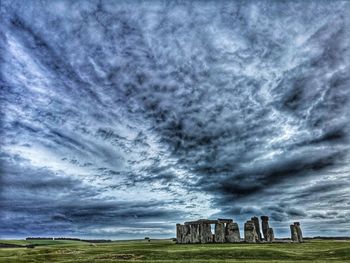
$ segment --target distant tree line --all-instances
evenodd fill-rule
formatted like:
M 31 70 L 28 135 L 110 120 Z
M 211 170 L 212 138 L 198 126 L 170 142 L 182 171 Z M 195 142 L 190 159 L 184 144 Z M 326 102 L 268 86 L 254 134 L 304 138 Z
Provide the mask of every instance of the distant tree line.
M 26 240 L 54 240 L 54 238 L 52 237 L 27 237 Z
M 81 239 L 77 238 L 63 237 L 27 237 L 26 240 L 64 240 L 79 241 L 93 243 L 101 243 L 112 242 L 111 240 L 103 239 Z

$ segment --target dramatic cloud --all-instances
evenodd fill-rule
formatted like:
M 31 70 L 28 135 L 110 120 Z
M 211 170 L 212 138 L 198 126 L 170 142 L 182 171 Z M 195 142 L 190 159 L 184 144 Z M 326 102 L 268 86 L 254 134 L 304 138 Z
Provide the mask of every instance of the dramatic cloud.
M 1 8 L 0 60 L 1 108 L 1 205 L 0 236 L 59 235 L 118 238 L 153 236 L 158 237 L 174 236 L 175 223 L 203 217 L 231 217 L 241 224 L 252 215 L 269 214 L 277 236 L 287 235 L 290 221 L 301 220 L 306 235 L 349 235 L 350 193 L 349 135 L 350 101 L 350 4 L 346 1 L 325 2 L 321 1 L 291 2 L 265 1 L 253 2 L 185 2 L 155 1 L 150 2 L 92 1 L 4 1 Z

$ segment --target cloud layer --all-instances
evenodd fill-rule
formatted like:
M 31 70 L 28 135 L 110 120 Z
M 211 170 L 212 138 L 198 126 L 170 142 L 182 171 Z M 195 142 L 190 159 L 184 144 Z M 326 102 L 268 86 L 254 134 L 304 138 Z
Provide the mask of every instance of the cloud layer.
M 0 48 L 1 56 L 1 232 L 1 236 L 56 235 L 120 238 L 151 236 L 160 237 L 174 236 L 174 223 L 204 217 L 230 216 L 241 224 L 252 215 L 269 214 L 277 236 L 287 235 L 289 222 L 301 220 L 306 235 L 350 235 L 349 130 L 350 100 L 350 34 L 349 3 L 340 1 L 330 2 L 315 1 L 284 3 L 275 1 L 245 2 L 169 2 L 135 3 L 103 1 L 2 1 Z

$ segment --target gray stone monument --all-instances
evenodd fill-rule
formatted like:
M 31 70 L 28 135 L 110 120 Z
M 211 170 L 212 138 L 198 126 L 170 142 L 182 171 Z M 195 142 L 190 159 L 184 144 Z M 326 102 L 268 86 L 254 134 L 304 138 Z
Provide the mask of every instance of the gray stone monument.
M 257 217 L 252 217 L 251 219 L 254 223 L 255 227 L 258 237 L 259 241 L 262 241 L 263 240 L 262 237 L 260 229 L 259 220 L 259 218 Z
M 219 222 L 215 224 L 215 243 L 224 243 L 225 241 L 225 223 L 219 221 Z
M 244 225 L 244 236 L 245 242 L 250 243 L 256 243 L 258 240 L 258 236 L 256 232 L 255 225 L 253 221 L 249 220 Z
M 226 242 L 231 243 L 233 243 L 240 242 L 240 233 L 239 228 L 237 223 L 230 222 L 232 223 L 226 223 L 226 235 L 225 233 Z
M 294 242 L 299 242 L 298 236 L 297 229 L 295 225 L 290 225 L 291 235 L 291 240 Z
M 200 231 L 200 242 L 203 243 L 212 243 L 213 241 L 213 235 L 211 231 L 211 227 L 209 223 L 202 222 L 199 226 Z
M 191 231 L 191 243 L 200 243 L 200 229 L 199 224 L 193 224 L 189 226 L 191 227 L 190 233 Z
M 176 230 L 177 236 L 177 243 L 191 243 L 191 236 L 190 229 L 191 229 L 189 225 L 182 225 L 178 224 L 176 225 L 177 231 Z
M 176 224 L 176 240 L 178 244 L 199 243 L 232 243 L 241 242 L 241 239 L 238 224 L 231 219 L 219 219 L 215 220 L 199 219 L 201 220 L 186 222 L 183 224 Z M 259 221 L 257 217 L 253 217 L 252 220 L 247 221 L 244 225 L 244 240 L 249 243 L 261 242 L 261 237 L 259 225 Z M 274 236 L 273 229 L 268 226 L 268 217 L 262 217 L 262 227 L 264 235 L 266 241 L 271 242 L 274 240 Z M 302 239 L 301 230 L 297 221 L 295 224 L 290 227 L 296 230 L 295 231 L 297 240 Z M 211 225 L 215 224 L 215 233 L 213 234 L 211 230 Z
M 275 240 L 274 237 L 274 232 L 272 228 L 268 228 L 267 233 L 267 242 L 273 242 Z
M 268 241 L 268 234 L 269 222 L 268 224 L 269 217 L 267 216 L 261 216 L 262 225 L 262 229 L 263 235 L 265 241 Z
M 293 242 L 303 242 L 303 238 L 301 229 L 300 227 L 300 223 L 295 221 L 293 225 L 290 225 L 291 233 L 291 238 Z

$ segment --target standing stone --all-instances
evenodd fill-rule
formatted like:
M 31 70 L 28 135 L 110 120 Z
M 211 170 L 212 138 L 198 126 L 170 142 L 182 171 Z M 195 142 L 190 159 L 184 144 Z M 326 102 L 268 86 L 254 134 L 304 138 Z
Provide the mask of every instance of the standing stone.
M 190 243 L 190 230 L 189 226 L 185 225 L 178 224 L 176 225 L 177 231 L 177 243 L 181 244 L 184 243 Z
M 200 243 L 200 231 L 199 233 L 200 229 L 199 224 L 191 224 L 190 227 L 191 227 L 190 230 L 191 236 L 190 240 L 191 238 L 191 243 Z
M 226 224 L 225 238 L 226 242 L 231 243 L 240 242 L 240 235 L 239 228 L 237 223 L 236 223 L 231 222 Z
M 269 221 L 268 223 L 269 217 L 267 216 L 261 216 L 262 226 L 262 230 L 264 238 L 264 239 L 266 242 L 270 242 L 274 241 L 274 234 L 273 229 L 269 227 Z
M 294 222 L 294 226 L 295 226 L 298 238 L 299 243 L 300 242 L 303 242 L 303 239 L 302 232 L 300 227 L 300 223 L 298 222 Z
M 225 224 L 221 222 L 219 222 L 215 224 L 215 242 L 218 243 L 224 243 L 225 241 Z
M 190 227 L 192 226 L 188 225 L 184 225 L 183 236 L 183 243 L 187 244 L 190 243 L 191 243 L 191 234 Z
M 255 229 L 255 225 L 254 222 L 249 220 L 244 225 L 244 232 L 245 242 L 252 243 L 256 243 L 257 239 L 258 241 L 258 236 Z
M 274 240 L 274 232 L 272 228 L 268 228 L 267 235 L 267 242 L 273 242 Z
M 299 242 L 299 240 L 296 226 L 294 225 L 290 225 L 291 235 L 291 240 L 294 242 Z
M 211 231 L 211 227 L 209 223 L 203 223 L 199 224 L 200 242 L 201 243 L 212 243 L 213 241 L 213 235 Z
M 254 223 L 255 227 L 258 237 L 259 241 L 262 241 L 262 236 L 260 230 L 259 222 L 259 218 L 257 217 L 252 217 L 251 219 Z
M 182 225 L 180 224 L 176 224 L 176 242 L 179 244 L 183 243 L 182 242 Z
M 269 222 L 268 224 L 269 217 L 267 216 L 261 216 L 262 226 L 262 230 L 265 242 L 266 240 L 267 242 L 267 233 L 269 226 Z

